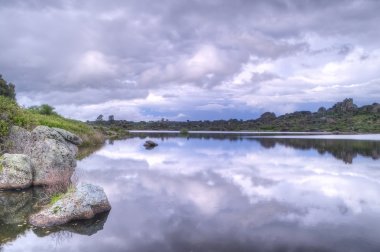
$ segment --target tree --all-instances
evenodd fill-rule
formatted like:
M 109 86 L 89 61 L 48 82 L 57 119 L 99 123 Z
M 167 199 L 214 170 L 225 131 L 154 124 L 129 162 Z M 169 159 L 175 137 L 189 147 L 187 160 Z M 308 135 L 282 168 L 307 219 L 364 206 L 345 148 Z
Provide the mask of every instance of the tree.
M 110 122 L 114 122 L 114 115 L 110 115 L 108 121 Z
M 40 107 L 40 114 L 46 115 L 50 115 L 55 114 L 54 109 L 55 111 L 55 108 L 47 104 L 42 104 Z
M 103 115 L 101 114 L 97 117 L 96 121 L 103 121 Z
M 43 104 L 39 106 L 33 106 L 29 107 L 29 110 L 31 110 L 40 114 L 45 115 L 56 115 L 58 114 L 54 111 L 55 109 L 55 108 L 47 104 Z
M 16 96 L 15 89 L 15 85 L 11 83 L 7 83 L 2 77 L 2 75 L 0 75 L 0 96 L 4 96 L 9 98 L 13 100 L 15 100 Z

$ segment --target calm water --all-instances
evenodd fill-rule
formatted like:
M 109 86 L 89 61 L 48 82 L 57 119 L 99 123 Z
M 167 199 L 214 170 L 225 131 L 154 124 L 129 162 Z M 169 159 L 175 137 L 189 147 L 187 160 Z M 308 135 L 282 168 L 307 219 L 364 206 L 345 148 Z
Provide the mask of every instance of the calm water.
M 136 137 L 107 144 L 100 150 L 78 163 L 78 176 L 81 181 L 87 181 L 103 186 L 113 207 L 110 213 L 101 215 L 91 221 L 78 222 L 54 229 L 33 229 L 25 224 L 26 218 L 33 210 L 39 195 L 38 190 L 28 190 L 21 192 L 0 192 L 0 251 L 199 251 L 369 251 L 380 251 L 380 135 L 361 137 L 370 140 L 323 139 L 268 137 L 255 138 L 242 135 L 214 135 L 195 134 L 188 138 L 179 137 L 174 134 L 150 134 L 136 133 Z M 146 139 L 152 139 L 160 144 L 156 149 L 145 150 L 142 145 Z

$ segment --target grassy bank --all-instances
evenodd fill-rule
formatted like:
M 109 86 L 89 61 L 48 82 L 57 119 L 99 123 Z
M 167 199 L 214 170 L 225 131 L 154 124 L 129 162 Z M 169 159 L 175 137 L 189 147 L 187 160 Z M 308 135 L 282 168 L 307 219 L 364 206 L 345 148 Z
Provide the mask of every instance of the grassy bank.
M 0 137 L 8 136 L 9 128 L 13 125 L 19 126 L 30 130 L 39 125 L 61 128 L 69 131 L 80 136 L 83 140 L 82 147 L 99 145 L 103 143 L 106 137 L 102 133 L 91 126 L 76 120 L 67 119 L 57 114 L 46 115 L 38 113 L 38 111 L 22 108 L 13 100 L 6 97 L 0 96 Z

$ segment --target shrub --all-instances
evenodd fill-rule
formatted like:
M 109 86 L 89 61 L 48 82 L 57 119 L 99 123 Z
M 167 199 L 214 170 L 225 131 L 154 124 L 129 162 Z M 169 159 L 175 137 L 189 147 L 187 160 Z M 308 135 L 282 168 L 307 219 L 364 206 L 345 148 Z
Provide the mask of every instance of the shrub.
M 39 106 L 34 106 L 27 108 L 33 112 L 43 115 L 58 115 L 55 111 L 54 112 L 55 108 L 47 104 L 43 104 Z
M 0 75 L 0 96 L 8 97 L 9 98 L 13 100 L 15 100 L 16 95 L 15 90 L 15 85 L 11 83 L 7 83 L 2 77 L 2 75 Z

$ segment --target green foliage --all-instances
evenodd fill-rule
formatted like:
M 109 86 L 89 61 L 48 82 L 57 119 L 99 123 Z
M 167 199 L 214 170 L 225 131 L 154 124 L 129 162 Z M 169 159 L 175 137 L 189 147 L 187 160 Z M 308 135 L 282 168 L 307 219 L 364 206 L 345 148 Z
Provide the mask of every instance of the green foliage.
M 28 109 L 20 108 L 15 100 L 15 85 L 8 83 L 0 76 L 0 153 L 5 149 L 7 144 L 3 137 L 8 136 L 10 127 L 14 125 L 22 127 L 31 130 L 35 127 L 41 125 L 59 128 L 67 130 L 81 137 L 83 141 L 82 147 L 98 146 L 104 143 L 105 137 L 102 133 L 91 126 L 79 121 L 67 119 L 59 115 L 54 111 L 54 107 L 47 104 L 44 104 L 40 106 L 33 106 Z
M 60 194 L 55 194 L 51 197 L 50 202 L 51 205 L 55 204 L 55 203 L 61 199 L 62 199 L 62 198 L 64 194 L 62 193 L 58 193 Z
M 66 192 L 58 193 L 53 194 L 50 199 L 50 204 L 52 205 L 59 201 L 60 200 L 66 195 L 70 193 L 72 193 L 76 190 L 74 186 L 72 185 L 71 185 L 67 188 Z M 56 209 L 59 210 L 61 209 Z M 54 210 L 56 210 L 55 208 Z
M 50 127 L 62 128 L 80 136 L 83 140 L 83 146 L 90 146 L 102 144 L 104 141 L 104 136 L 91 126 L 76 120 L 67 119 L 54 112 L 49 114 L 43 113 L 39 110 L 35 109 L 26 109 L 20 108 L 14 100 L 0 95 L 0 138 L 5 136 L 8 134 L 10 126 L 14 125 L 26 128 L 30 130 L 39 125 L 42 125 Z M 45 111 L 52 111 L 49 109 Z
M 5 136 L 8 132 L 9 130 L 9 126 L 7 122 L 3 120 L 1 120 L 0 123 L 0 136 Z
M 55 108 L 47 104 L 43 104 L 39 106 L 34 106 L 27 108 L 33 112 L 43 115 L 58 115 L 55 111 L 54 112 Z
M 10 125 L 13 124 L 20 126 L 25 126 L 25 121 L 22 115 L 22 109 L 20 109 L 16 102 L 12 99 L 4 96 L 0 96 L 0 137 L 7 135 L 9 130 Z
M 0 96 L 8 97 L 9 98 L 13 100 L 15 100 L 16 95 L 15 90 L 15 85 L 11 83 L 7 83 L 2 77 L 2 75 L 0 75 Z

